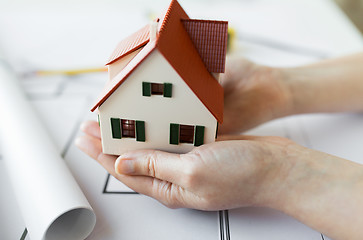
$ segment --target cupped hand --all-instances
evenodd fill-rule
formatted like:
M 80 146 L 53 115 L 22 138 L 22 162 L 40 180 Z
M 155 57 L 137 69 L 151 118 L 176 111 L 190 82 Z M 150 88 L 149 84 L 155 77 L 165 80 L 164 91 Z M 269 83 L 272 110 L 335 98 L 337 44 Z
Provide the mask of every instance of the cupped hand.
M 221 76 L 220 82 L 224 89 L 225 96 L 224 103 L 224 122 L 220 125 L 219 132 L 220 134 L 240 133 L 251 128 L 268 121 L 274 119 L 288 115 L 293 111 L 293 105 L 292 95 L 286 79 L 279 68 L 274 68 L 258 65 L 248 61 L 240 57 L 237 58 L 231 58 L 227 59 L 226 69 L 226 73 Z
M 201 146 L 185 154 L 175 154 L 152 150 L 143 150 L 128 152 L 120 156 L 103 155 L 100 137 L 100 132 L 98 124 L 92 121 L 83 123 L 81 129 L 87 134 L 77 139 L 76 145 L 87 154 L 98 161 L 110 174 L 137 192 L 153 197 L 168 207 L 175 208 L 183 207 L 207 210 L 229 209 L 242 206 L 259 205 L 269 205 L 279 191 L 282 185 L 280 180 L 285 178 L 284 174 L 289 172 L 291 162 L 281 160 L 286 159 L 286 152 L 295 152 L 299 150 L 298 146 L 287 139 L 276 137 L 257 137 L 247 136 L 225 137 L 221 141 Z

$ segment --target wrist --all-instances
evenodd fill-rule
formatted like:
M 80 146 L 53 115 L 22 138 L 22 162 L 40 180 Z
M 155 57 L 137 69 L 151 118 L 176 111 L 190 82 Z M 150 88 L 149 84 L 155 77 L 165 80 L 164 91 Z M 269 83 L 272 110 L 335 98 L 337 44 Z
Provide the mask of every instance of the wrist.
M 293 115 L 298 114 L 307 113 L 311 112 L 311 108 L 310 103 L 314 102 L 316 97 L 314 92 L 314 88 L 311 81 L 308 81 L 309 77 L 305 75 L 303 70 L 298 68 L 279 68 L 280 76 L 289 93 L 289 97 L 287 105 L 287 115 Z
M 262 179 L 256 190 L 256 195 L 253 202 L 256 206 L 268 207 L 282 211 L 284 211 L 284 207 L 286 203 L 286 199 L 290 192 L 290 188 L 296 180 L 294 178 L 302 178 L 307 170 L 307 166 L 304 166 L 309 164 L 304 160 L 310 157 L 303 157 L 307 155 L 307 149 L 286 138 L 274 137 L 266 137 L 267 143 L 262 143 L 262 148 L 261 152 L 267 153 L 268 156 L 263 157 L 264 160 L 259 165 L 260 180 Z
M 301 205 L 306 205 L 306 199 L 310 199 L 318 192 L 328 191 L 330 187 L 329 184 L 331 175 L 326 173 L 327 169 L 326 167 L 329 161 L 335 161 L 336 157 L 324 153 L 309 149 L 299 145 L 288 139 L 276 137 L 269 137 L 272 144 L 264 147 L 271 157 L 264 161 L 261 172 L 263 172 L 263 181 L 260 185 L 255 200 L 256 205 L 276 209 L 291 215 Z
M 361 192 L 363 184 L 362 176 L 363 172 L 361 165 L 349 161 L 344 159 L 321 152 L 301 147 L 293 154 L 288 154 L 285 161 L 289 162 L 289 169 L 285 168 L 280 174 L 285 177 L 279 179 L 280 185 L 276 185 L 276 193 L 267 207 L 273 208 L 293 217 L 307 225 L 333 237 L 337 239 L 360 239 L 362 238 L 346 237 L 347 233 L 352 236 L 360 231 L 363 221 L 358 222 L 354 212 L 359 211 L 363 198 Z M 341 228 L 347 222 L 353 223 L 349 227 Z
M 291 115 L 295 113 L 294 108 L 294 89 L 291 85 L 291 75 L 287 74 L 286 70 L 282 68 L 278 68 L 263 66 L 259 66 L 260 70 L 259 69 L 260 77 L 266 79 L 272 83 L 268 85 L 269 89 L 265 94 L 269 95 L 269 94 L 274 96 L 267 96 L 268 102 L 266 102 L 267 110 L 271 112 L 268 120 L 276 119 L 279 118 Z

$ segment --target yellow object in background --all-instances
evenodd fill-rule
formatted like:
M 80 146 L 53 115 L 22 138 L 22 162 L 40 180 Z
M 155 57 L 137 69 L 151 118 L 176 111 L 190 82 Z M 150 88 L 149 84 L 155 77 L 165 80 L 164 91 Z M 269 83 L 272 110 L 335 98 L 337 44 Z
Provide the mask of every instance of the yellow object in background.
M 72 76 L 82 74 L 100 72 L 107 72 L 108 69 L 105 67 L 101 67 L 103 68 L 95 68 L 81 69 L 63 70 L 42 70 L 36 71 L 36 75 L 40 76 L 59 75 L 65 75 Z
M 231 52 L 235 49 L 236 39 L 236 32 L 234 28 L 229 26 L 228 29 L 228 35 L 227 48 L 227 52 Z

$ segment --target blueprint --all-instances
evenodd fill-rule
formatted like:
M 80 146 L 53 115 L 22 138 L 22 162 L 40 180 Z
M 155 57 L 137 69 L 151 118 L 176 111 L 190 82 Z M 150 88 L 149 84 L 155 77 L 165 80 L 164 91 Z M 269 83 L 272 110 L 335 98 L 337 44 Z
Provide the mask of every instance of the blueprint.
M 129 23 L 122 22 L 120 26 L 126 29 L 124 33 L 110 34 L 111 30 L 116 28 L 116 24 L 95 24 L 94 15 L 111 22 L 117 19 L 114 14 L 110 14 L 106 11 L 98 15 L 95 7 L 78 17 L 78 11 L 71 12 L 64 21 L 85 26 L 84 33 L 87 37 L 76 37 L 82 30 L 71 27 L 63 34 L 51 31 L 55 36 L 48 35 L 50 41 L 46 41 L 43 36 L 41 41 L 33 45 L 12 47 L 11 39 L 20 39 L 20 31 L 10 30 L 4 22 L 12 21 L 15 27 L 24 24 L 17 18 L 21 15 L 43 27 L 47 24 L 60 22 L 53 19 L 64 15 L 49 14 L 50 23 L 45 23 L 40 20 L 41 15 L 31 16 L 27 15 L 25 10 L 18 9 L 11 14 L 0 16 L 0 31 L 8 33 L 10 37 L 1 43 L 7 47 L 7 54 L 12 56 L 10 62 L 17 71 L 28 98 L 35 108 L 56 146 L 97 215 L 97 223 L 88 240 L 144 239 L 156 239 L 160 240 L 175 239 L 242 240 L 267 239 L 276 240 L 287 239 L 306 240 L 328 238 L 292 218 L 272 209 L 260 208 L 243 208 L 224 211 L 209 212 L 187 209 L 169 209 L 151 198 L 134 192 L 111 176 L 95 161 L 80 151 L 74 144 L 75 138 L 80 135 L 79 126 L 84 120 L 96 120 L 97 116 L 89 110 L 107 80 L 107 73 L 97 73 L 72 76 L 43 76 L 21 75 L 26 70 L 36 68 L 76 68 L 86 66 L 101 66 L 117 42 L 145 22 L 147 11 L 142 11 L 140 15 L 124 11 L 123 15 L 133 19 L 134 28 L 130 29 Z M 363 114 L 315 114 L 288 117 L 270 122 L 251 130 L 247 134 L 266 136 L 280 136 L 289 138 L 300 144 L 363 164 L 363 149 L 361 145 L 363 133 Z M 344 49 L 339 52 L 319 42 L 314 45 L 310 35 L 306 40 L 307 45 L 293 39 L 301 39 L 294 35 L 286 42 L 281 34 L 275 37 L 257 29 L 263 29 L 262 23 L 257 23 L 254 31 L 244 23 L 235 27 L 243 34 L 238 35 L 237 54 L 257 62 L 274 66 L 296 66 L 315 62 L 333 56 L 359 49 L 359 44 L 351 44 L 352 49 Z M 20 213 L 5 169 L 0 146 L 0 239 L 30 239 Z M 89 49 L 74 49 L 74 58 L 64 49 L 65 53 L 51 45 L 56 38 L 62 39 L 62 43 L 72 48 L 72 44 L 82 45 L 87 39 L 93 42 L 85 44 Z M 189 13 L 194 16 L 205 17 L 215 16 L 218 8 L 212 5 L 208 12 L 198 9 Z M 91 29 L 96 29 L 110 37 L 103 41 Z M 253 9 L 252 2 L 241 0 L 241 8 Z M 35 37 L 30 34 L 33 28 L 22 30 L 25 36 L 30 36 L 35 41 Z M 192 1 L 185 1 L 185 10 L 193 7 Z M 235 24 L 239 15 L 232 12 L 230 17 Z M 266 13 L 267 5 L 254 9 L 261 9 L 261 14 Z M 32 49 L 38 49 L 39 57 L 35 58 Z M 49 49 L 54 49 L 53 56 L 45 55 Z M 107 45 L 103 51 L 97 49 L 97 45 Z M 237 3 L 233 0 L 231 10 Z M 274 10 L 278 9 L 278 4 L 274 4 Z M 43 51 L 40 46 L 49 47 Z M 246 12 L 247 17 L 254 17 Z M 73 40 L 65 37 L 72 36 Z M 92 22 L 91 27 L 86 24 Z

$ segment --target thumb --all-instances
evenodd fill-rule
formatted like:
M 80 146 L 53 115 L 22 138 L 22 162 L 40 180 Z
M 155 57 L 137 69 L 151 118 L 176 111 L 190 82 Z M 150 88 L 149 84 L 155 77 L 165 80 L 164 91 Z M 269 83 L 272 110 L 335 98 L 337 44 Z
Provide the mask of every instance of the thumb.
M 189 163 L 188 159 L 179 154 L 174 154 L 160 151 L 150 150 L 142 150 L 138 151 L 128 152 L 119 156 L 115 163 L 115 170 L 117 174 L 122 175 L 128 175 L 147 176 L 174 183 L 179 184 L 183 178 L 182 174 L 183 170 Z

